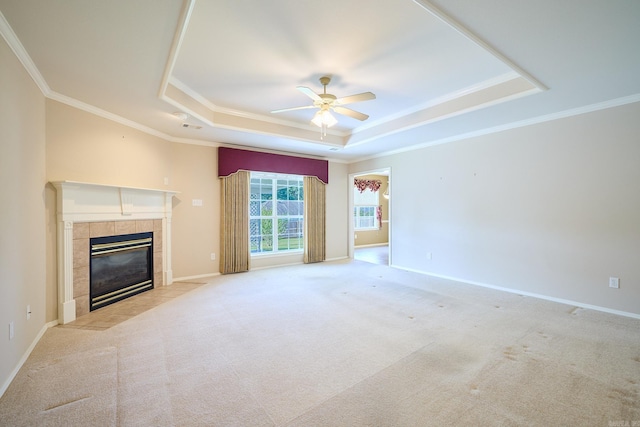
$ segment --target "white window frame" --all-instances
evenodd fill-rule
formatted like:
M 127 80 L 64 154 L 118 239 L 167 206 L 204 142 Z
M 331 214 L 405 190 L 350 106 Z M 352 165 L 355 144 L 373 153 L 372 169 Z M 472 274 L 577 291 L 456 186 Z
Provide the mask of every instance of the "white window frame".
M 367 188 L 361 193 L 358 188 L 354 187 L 354 211 L 353 215 L 354 223 L 354 230 L 358 231 L 377 230 L 378 228 L 376 224 L 377 220 L 377 209 L 379 205 L 379 191 L 373 192 L 371 189 Z M 373 213 L 372 217 L 368 216 L 364 217 L 368 220 L 372 218 L 372 226 L 362 226 L 362 221 L 363 217 L 360 216 L 360 208 L 371 208 Z M 371 203 L 375 201 L 375 205 Z
M 260 215 L 251 215 L 252 211 L 251 204 L 256 202 L 256 198 L 252 198 L 252 191 L 250 188 L 249 213 L 250 216 L 249 225 L 250 252 L 251 256 L 259 256 L 289 253 L 297 253 L 303 251 L 303 237 L 304 211 L 303 212 L 304 194 L 298 209 L 298 213 L 294 215 L 286 215 L 278 214 L 278 201 L 277 197 L 278 189 L 278 180 L 294 181 L 297 182 L 301 192 L 303 191 L 303 176 L 297 175 L 260 172 L 251 171 L 250 174 L 250 186 L 254 185 L 254 179 L 268 179 L 272 180 L 271 191 L 271 196 L 272 206 L 270 215 L 262 215 L 262 210 L 260 207 Z M 289 219 L 297 220 L 299 224 L 294 234 L 299 234 L 299 247 L 289 248 L 280 248 L 278 243 L 278 220 Z M 252 220 L 271 220 L 271 250 L 254 250 L 254 247 L 261 247 L 263 242 L 262 238 L 263 234 L 252 235 L 253 226 Z M 261 231 L 263 226 L 260 223 Z

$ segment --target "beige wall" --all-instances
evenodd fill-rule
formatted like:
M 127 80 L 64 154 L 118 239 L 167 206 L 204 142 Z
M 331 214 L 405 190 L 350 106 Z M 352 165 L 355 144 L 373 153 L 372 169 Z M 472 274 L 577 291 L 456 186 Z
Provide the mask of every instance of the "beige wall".
M 42 94 L 2 38 L 0 38 L 0 183 L 0 237 L 0 394 L 4 391 L 13 372 L 18 366 L 20 360 L 45 327 L 46 270 L 45 257 L 45 211 L 44 190 L 46 181 L 45 172 L 45 101 Z M 9 341 L 9 322 L 14 322 L 15 337 Z M 26 319 L 26 306 L 31 305 L 31 320 Z
M 220 185 L 217 175 L 217 148 L 168 142 L 164 140 L 52 100 L 47 100 L 47 177 L 48 181 L 65 180 L 179 191 L 173 203 L 172 238 L 173 276 L 177 279 L 204 276 L 219 272 L 219 257 Z M 330 182 L 327 188 L 327 256 L 330 260 L 347 257 L 347 164 L 329 163 Z M 263 257 L 252 262 L 252 267 L 257 268 L 302 262 L 302 255 Z M 55 190 L 50 186 L 47 191 L 49 245 L 55 252 Z M 48 302 L 48 320 L 56 319 L 56 278 L 54 274 L 48 277 L 48 295 L 54 295 Z M 202 206 L 193 206 L 192 199 L 202 199 Z M 55 257 L 46 260 L 55 267 Z M 211 253 L 215 253 L 215 261 L 211 261 Z M 169 181 L 169 185 L 164 185 L 165 176 Z
M 350 164 L 350 174 L 391 166 L 392 222 L 391 253 L 394 266 L 438 275 L 631 313 L 640 314 L 640 190 L 640 102 L 470 139 Z M 609 276 L 620 277 L 620 289 L 608 288 Z
M 55 101 L 47 100 L 47 179 L 51 181 L 66 180 L 178 191 L 173 204 L 172 233 L 172 265 L 174 278 L 210 275 L 218 272 L 218 261 L 210 258 L 211 253 L 218 253 L 219 229 L 219 186 L 217 176 L 217 148 L 172 143 Z M 47 198 L 50 227 L 55 227 L 55 189 L 48 187 L 50 194 Z M 54 299 L 48 309 L 48 320 L 54 320 L 57 315 Z M 55 293 L 55 275 L 47 285 L 51 292 Z M 192 199 L 202 199 L 203 205 L 195 208 L 192 204 Z M 55 239 L 55 230 L 49 230 L 49 235 Z M 163 184 L 166 177 L 169 185 Z
M 382 182 L 380 189 L 379 201 L 382 212 L 382 224 L 380 228 L 375 230 L 362 230 L 354 231 L 354 242 L 355 247 L 362 246 L 381 245 L 388 244 L 389 240 L 389 201 L 382 196 L 388 186 L 389 176 L 370 174 L 358 176 L 361 179 L 378 180 Z
M 351 187 L 348 181 L 348 168 L 347 164 L 329 162 L 329 182 L 326 193 L 327 201 L 327 206 L 326 221 L 327 225 L 326 236 L 327 243 L 326 254 L 328 260 L 342 259 L 348 257 L 348 246 L 349 240 L 348 229 L 350 216 L 348 211 L 349 193 Z
M 217 174 L 217 148 L 179 144 L 174 144 L 170 161 L 172 165 L 173 172 L 170 183 L 179 193 L 174 199 L 173 209 L 172 234 L 173 273 L 175 278 L 195 277 L 219 272 L 220 200 L 220 186 Z M 192 199 L 202 200 L 202 206 L 193 206 Z M 215 260 L 211 260 L 211 253 L 215 253 Z

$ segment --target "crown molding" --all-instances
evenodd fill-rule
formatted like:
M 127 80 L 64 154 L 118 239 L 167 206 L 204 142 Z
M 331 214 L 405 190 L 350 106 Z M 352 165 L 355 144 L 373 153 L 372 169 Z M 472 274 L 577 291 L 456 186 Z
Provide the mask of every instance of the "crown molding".
M 158 96 L 162 99 L 164 96 L 168 85 L 171 79 L 177 58 L 195 5 L 196 0 L 185 0 L 179 21 L 179 24 L 176 29 L 170 51 L 164 71 Z
M 0 33 L 23 66 L 40 90 L 44 97 L 73 107 L 98 116 L 124 125 L 141 131 L 148 134 L 170 141 L 176 139 L 168 135 L 133 121 L 101 109 L 73 98 L 61 94 L 52 90 L 47 83 L 6 19 L 0 11 Z
M 356 134 L 368 129 L 376 127 L 386 123 L 403 117 L 459 98 L 464 96 L 470 94 L 519 78 L 520 76 L 515 70 L 504 74 L 455 91 L 430 100 L 426 102 L 385 117 L 381 119 L 365 124 L 354 129 L 352 134 Z
M 425 142 L 400 149 L 382 152 L 372 156 L 368 156 L 349 161 L 353 163 L 418 150 L 429 147 L 496 133 L 513 129 L 521 128 L 541 123 L 548 122 L 580 115 L 634 103 L 640 102 L 640 93 L 571 109 L 514 122 L 457 135 L 432 141 Z
M 482 39 L 465 26 L 436 6 L 427 0 L 412 0 L 417 4 L 442 21 L 471 41 L 492 55 L 497 59 L 502 62 L 540 90 L 544 91 L 548 89 L 545 85 L 538 80 L 518 65 Z
M 490 80 L 496 84 L 479 87 L 474 91 L 465 91 L 463 95 L 451 98 L 446 101 L 434 104 L 430 107 L 419 110 L 414 113 L 401 116 L 388 123 L 386 127 L 382 124 L 370 131 L 354 134 L 352 140 L 348 141 L 345 147 L 355 147 L 381 138 L 464 114 L 521 97 L 540 92 L 541 91 L 521 76 L 515 76 L 514 78 L 503 80 Z
M 99 108 L 81 101 L 53 91 L 46 97 L 48 98 L 70 106 L 95 115 L 118 123 L 135 129 L 140 131 L 166 140 L 171 141 L 173 137 L 157 130 L 123 117 Z
M 47 97 L 51 92 L 51 91 L 48 85 L 15 33 L 0 10 L 0 33 L 23 66 L 43 94 Z

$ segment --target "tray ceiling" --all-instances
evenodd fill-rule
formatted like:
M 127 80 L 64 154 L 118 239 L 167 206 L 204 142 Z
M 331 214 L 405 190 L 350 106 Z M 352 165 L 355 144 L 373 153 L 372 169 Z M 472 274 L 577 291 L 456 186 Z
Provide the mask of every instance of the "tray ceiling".
M 151 0 L 71 0 L 63 2 L 36 0 L 0 0 L 0 31 L 47 96 L 174 141 L 212 145 L 231 145 L 297 153 L 348 161 L 441 142 L 579 111 L 640 100 L 640 58 L 634 45 L 639 38 L 640 2 L 607 2 L 584 0 L 525 2 L 490 0 L 484 2 L 408 0 L 388 2 L 326 0 L 322 2 L 311 1 Z M 327 90 L 339 97 L 371 90 L 378 98 L 348 106 L 371 116 L 364 122 L 336 114 L 338 122 L 322 139 L 319 128 L 309 123 L 315 109 L 272 114 L 272 110 L 311 104 L 311 100 L 295 89 L 303 85 L 321 93 L 319 78 L 325 74 L 333 78 Z M 175 111 L 189 114 L 187 121 L 176 118 Z

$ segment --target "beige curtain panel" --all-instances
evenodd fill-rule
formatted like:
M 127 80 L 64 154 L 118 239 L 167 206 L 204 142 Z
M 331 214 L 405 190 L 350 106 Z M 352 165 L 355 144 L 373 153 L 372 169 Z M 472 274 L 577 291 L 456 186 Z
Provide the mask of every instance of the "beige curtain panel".
M 324 261 L 326 258 L 326 191 L 324 183 L 314 176 L 306 176 L 303 178 L 304 190 L 304 263 L 312 263 Z
M 249 226 L 249 213 L 250 173 L 246 171 L 239 171 L 226 177 L 221 178 L 221 239 L 220 262 L 220 273 L 225 274 L 248 271 L 250 267 Z

